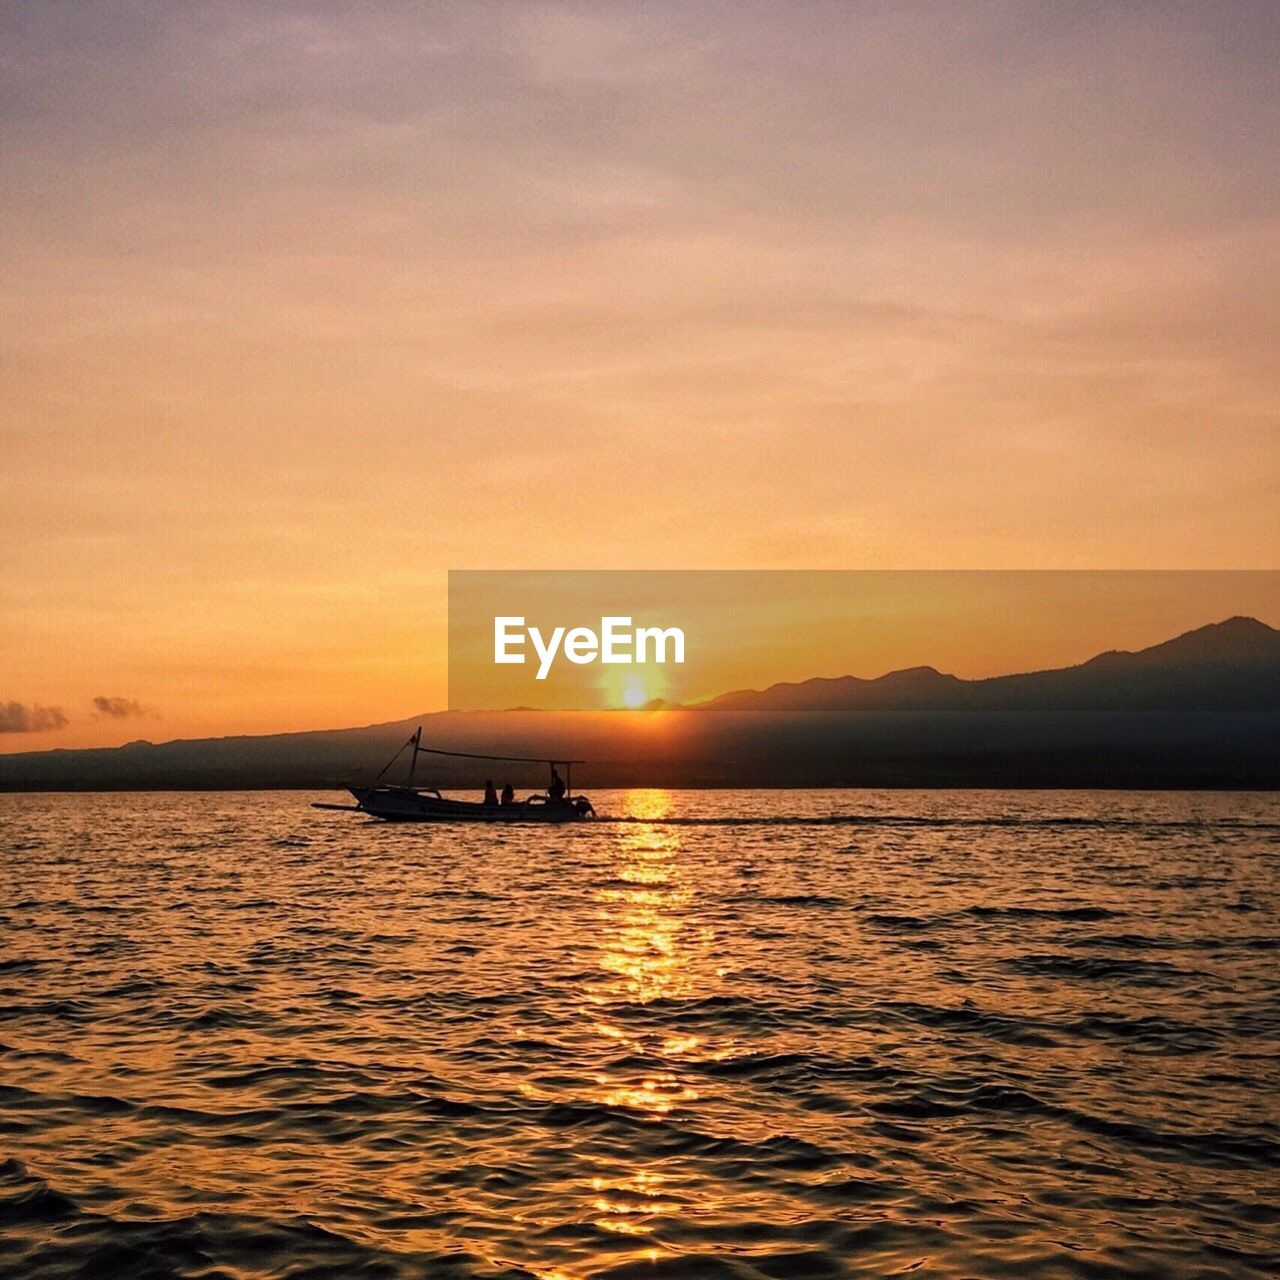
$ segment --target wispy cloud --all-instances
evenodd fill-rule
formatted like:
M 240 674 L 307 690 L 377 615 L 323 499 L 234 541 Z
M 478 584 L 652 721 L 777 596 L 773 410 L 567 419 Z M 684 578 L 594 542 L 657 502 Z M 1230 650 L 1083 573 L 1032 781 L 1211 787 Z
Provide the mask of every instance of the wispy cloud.
M 142 716 L 150 714 L 137 700 L 119 697 L 95 696 L 92 701 L 96 712 L 100 715 L 115 719 L 124 719 Z
M 68 724 L 68 719 L 59 707 L 47 707 L 36 704 L 27 705 L 16 701 L 0 702 L 0 733 L 31 733 L 62 729 Z

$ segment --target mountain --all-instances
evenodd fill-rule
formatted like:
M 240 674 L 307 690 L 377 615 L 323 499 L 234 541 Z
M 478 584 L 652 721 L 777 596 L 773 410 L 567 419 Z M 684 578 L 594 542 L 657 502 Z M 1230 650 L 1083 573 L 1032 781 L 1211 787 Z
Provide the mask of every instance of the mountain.
M 578 786 L 800 786 L 1275 787 L 1280 785 L 1280 632 L 1253 618 L 1230 618 L 1136 652 L 1109 651 L 1073 667 L 968 681 L 920 666 L 874 678 L 816 679 L 730 693 L 699 704 L 638 712 L 444 712 L 361 728 L 0 756 L 0 790 L 49 789 L 328 787 L 372 778 L 419 723 L 426 741 L 459 750 L 584 757 L 591 763 L 574 774 Z M 491 773 L 522 787 L 542 782 L 537 766 L 495 765 L 440 757 L 423 764 L 419 777 L 447 786 L 475 786 Z
M 1083 666 L 1138 667 L 1180 667 L 1200 664 L 1254 666 L 1280 661 L 1280 631 L 1254 618 L 1236 616 L 1221 622 L 1204 626 L 1138 652 L 1110 651 L 1094 658 Z
M 746 690 L 731 692 L 698 705 L 713 710 L 831 711 L 864 708 L 876 705 L 903 708 L 914 702 L 940 703 L 972 702 L 976 696 L 1001 692 L 1033 693 L 1036 689 L 1073 683 L 1085 688 L 1095 675 L 1143 677 L 1149 673 L 1185 670 L 1190 682 L 1196 681 L 1196 667 L 1211 671 L 1236 670 L 1246 673 L 1280 663 L 1280 632 L 1253 618 L 1237 617 L 1207 625 L 1138 652 L 1108 651 L 1072 668 L 967 681 L 926 666 L 894 671 L 873 680 L 849 676 L 780 683 L 761 691 Z
M 763 691 L 741 690 L 725 694 L 698 705 L 712 711 L 770 711 L 811 712 L 874 705 L 891 705 L 905 700 L 947 697 L 967 683 L 954 676 L 946 675 L 929 666 L 894 671 L 875 679 L 866 679 L 850 676 L 831 678 L 815 678 L 800 682 L 785 682 L 773 685 Z

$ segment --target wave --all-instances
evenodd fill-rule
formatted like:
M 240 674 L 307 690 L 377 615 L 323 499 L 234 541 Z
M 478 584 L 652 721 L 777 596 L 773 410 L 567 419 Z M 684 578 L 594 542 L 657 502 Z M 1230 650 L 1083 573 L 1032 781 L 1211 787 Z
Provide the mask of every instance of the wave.
M 631 825 L 649 827 L 851 827 L 1056 829 L 1061 828 L 1088 830 L 1153 830 L 1192 832 L 1220 830 L 1252 832 L 1280 830 L 1280 822 L 1253 821 L 1231 818 L 1211 818 L 1191 820 L 1163 820 L 1142 818 L 1062 816 L 1047 817 L 991 816 L 964 816 L 944 817 L 911 815 L 851 814 L 812 815 L 793 815 L 689 816 L 646 817 L 631 815 L 599 815 L 593 822 L 576 829 L 581 830 L 594 826 Z
M 473 1265 L 477 1260 L 462 1251 L 405 1251 L 369 1245 L 303 1218 L 276 1219 L 218 1211 L 202 1211 L 171 1218 L 129 1218 L 85 1211 L 71 1198 L 53 1190 L 40 1179 L 24 1179 L 17 1187 L 0 1185 L 0 1219 L 13 1238 L 0 1247 L 0 1264 L 8 1255 L 23 1280 L 70 1280 L 74 1277 L 140 1276 L 150 1280 L 183 1280 L 194 1276 L 269 1275 L 286 1280 L 350 1280 L 354 1275 L 389 1280 L 426 1275 L 464 1277 L 480 1274 Z M 514 1268 L 486 1274 L 531 1278 L 531 1273 Z
M 1146 982 L 1167 984 L 1184 982 L 1199 975 L 1169 963 L 1116 957 L 1085 956 L 1038 953 L 1009 958 L 1001 962 L 1007 969 L 1034 976 L 1070 978 L 1092 981 Z
M 1125 912 L 1093 905 L 1084 905 L 1068 907 L 1043 907 L 974 905 L 965 909 L 966 914 L 982 918 L 1003 918 L 1023 920 L 1040 919 L 1079 922 L 1095 922 L 1123 916 Z

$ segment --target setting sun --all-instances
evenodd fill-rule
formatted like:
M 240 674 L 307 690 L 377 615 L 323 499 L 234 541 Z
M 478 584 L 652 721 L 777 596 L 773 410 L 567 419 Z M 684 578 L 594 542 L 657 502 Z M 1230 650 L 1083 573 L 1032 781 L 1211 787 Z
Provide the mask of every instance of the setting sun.
M 598 707 L 605 709 L 641 710 L 658 700 L 680 697 L 679 687 L 672 689 L 663 667 L 650 663 L 628 667 L 612 666 L 602 668 L 600 677 L 592 689 L 585 690 L 587 699 L 595 699 Z M 529 701 L 527 695 L 521 693 L 522 700 Z

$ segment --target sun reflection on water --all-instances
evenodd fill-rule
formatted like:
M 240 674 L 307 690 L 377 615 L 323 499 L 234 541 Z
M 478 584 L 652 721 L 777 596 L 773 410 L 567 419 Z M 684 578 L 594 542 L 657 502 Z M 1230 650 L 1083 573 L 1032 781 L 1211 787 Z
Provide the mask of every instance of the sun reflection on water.
M 693 871 L 683 863 L 679 828 L 659 823 L 670 811 L 672 797 L 664 790 L 636 790 L 622 796 L 621 814 L 630 821 L 618 826 L 595 896 L 598 926 L 598 977 L 586 994 L 592 1008 L 591 1023 L 609 1059 L 635 1062 L 633 1069 L 604 1068 L 593 1080 L 592 1100 L 659 1123 L 698 1100 L 698 1092 L 678 1075 L 679 1058 L 700 1051 L 700 1037 L 656 1025 L 662 1002 L 688 999 L 699 994 L 709 968 L 703 961 L 714 939 L 698 919 Z M 677 1188 L 655 1163 L 630 1159 L 592 1175 L 587 1191 L 587 1215 L 596 1228 L 636 1240 L 636 1258 L 653 1260 L 662 1254 L 653 1235 L 661 1219 L 693 1211 L 686 1188 Z
M 623 798 L 623 816 L 632 821 L 620 825 L 607 876 L 595 895 L 600 923 L 600 968 L 613 979 L 592 994 L 597 1003 L 646 1003 L 688 995 L 693 979 L 687 955 L 696 941 L 688 916 L 692 893 L 681 866 L 679 828 L 656 824 L 669 812 L 671 797 L 665 790 L 628 791 Z

